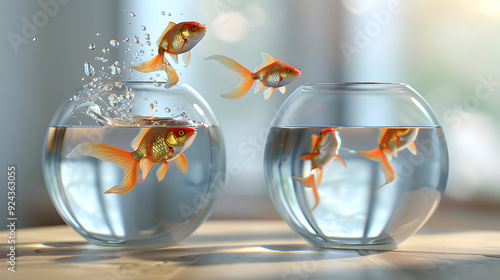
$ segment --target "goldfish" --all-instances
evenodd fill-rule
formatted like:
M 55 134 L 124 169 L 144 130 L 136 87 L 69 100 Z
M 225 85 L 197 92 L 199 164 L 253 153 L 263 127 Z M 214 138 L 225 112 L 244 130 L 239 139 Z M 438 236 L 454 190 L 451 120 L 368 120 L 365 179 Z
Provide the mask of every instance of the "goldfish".
M 104 193 L 110 193 L 123 194 L 132 190 L 136 185 L 140 168 L 142 172 L 142 178 L 145 179 L 153 164 L 162 164 L 156 171 L 157 180 L 162 181 L 166 173 L 169 161 L 174 161 L 175 165 L 181 172 L 186 173 L 188 168 L 188 162 L 183 153 L 186 149 L 190 147 L 196 136 L 197 132 L 195 128 L 187 127 L 178 127 L 174 128 L 162 127 L 150 127 L 146 128 L 142 128 L 139 133 L 133 140 L 131 144 L 134 151 L 130 152 L 110 145 L 96 142 L 88 142 L 80 144 L 73 149 L 66 157 L 71 158 L 76 156 L 85 155 L 90 156 L 116 164 L 125 171 L 123 180 L 120 184 L 109 189 Z
M 286 85 L 297 79 L 301 74 L 301 70 L 278 61 L 268 54 L 262 52 L 263 63 L 255 68 L 254 72 L 252 72 L 234 60 L 225 56 L 219 55 L 215 55 L 205 58 L 205 60 L 215 60 L 222 64 L 234 72 L 242 78 L 242 81 L 235 87 L 227 91 L 221 95 L 223 98 L 230 99 L 236 99 L 241 97 L 249 91 L 255 80 L 257 84 L 254 90 L 254 93 L 258 92 L 264 88 L 268 87 L 264 92 L 264 97 L 267 101 L 277 87 L 284 95 L 286 89 Z
M 345 162 L 338 154 L 341 144 L 341 140 L 337 131 L 332 128 L 327 128 L 322 130 L 319 136 L 315 134 L 311 135 L 312 141 L 311 153 L 303 155 L 298 159 L 305 160 L 311 160 L 311 171 L 309 176 L 304 178 L 293 176 L 293 179 L 299 181 L 304 185 L 312 188 L 313 194 L 316 202 L 311 210 L 312 211 L 319 205 L 319 194 L 316 187 L 320 184 L 322 179 L 323 169 L 331 164 L 336 159 L 340 161 L 345 167 L 347 167 Z M 317 178 L 317 182 L 315 182 L 315 175 Z
M 178 54 L 186 53 L 184 59 L 186 66 L 190 63 L 191 57 L 191 50 L 195 45 L 199 43 L 206 33 L 206 27 L 198 22 L 183 22 L 176 24 L 174 22 L 170 22 L 157 41 L 158 49 L 158 54 L 152 60 L 131 66 L 135 69 L 142 72 L 147 72 L 165 70 L 169 79 L 168 87 L 178 83 L 179 78 L 173 67 L 168 62 L 165 58 L 165 54 L 170 54 L 175 63 L 178 63 Z
M 378 190 L 387 184 L 395 180 L 396 176 L 395 172 L 390 162 L 393 156 L 398 157 L 398 152 L 406 148 L 413 154 L 417 155 L 417 148 L 414 142 L 418 134 L 419 130 L 418 128 L 397 129 L 382 128 L 378 139 L 379 147 L 369 151 L 359 151 L 355 153 L 363 156 L 371 160 L 379 162 L 385 178 L 385 182 L 375 190 Z

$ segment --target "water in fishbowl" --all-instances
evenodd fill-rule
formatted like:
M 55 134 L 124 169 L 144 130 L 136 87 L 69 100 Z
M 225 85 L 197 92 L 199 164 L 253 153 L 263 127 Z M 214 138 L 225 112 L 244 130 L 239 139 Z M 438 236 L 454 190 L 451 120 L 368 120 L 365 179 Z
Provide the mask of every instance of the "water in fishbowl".
M 100 244 L 134 245 L 167 244 L 179 241 L 189 234 L 205 220 L 214 204 L 222 181 L 221 174 L 217 169 L 221 161 L 218 141 L 218 126 L 204 126 L 196 127 L 196 136 L 189 147 L 182 153 L 187 161 L 186 173 L 181 172 L 174 161 L 170 161 L 163 179 L 159 182 L 156 173 L 164 164 L 154 164 L 144 180 L 139 170 L 136 184 L 131 190 L 122 194 L 104 192 L 121 183 L 126 172 L 115 163 L 84 154 L 68 157 L 77 146 L 86 143 L 100 143 L 109 145 L 128 152 L 134 151 L 131 145 L 135 137 L 144 129 L 156 129 L 167 130 L 171 128 L 163 126 L 139 127 L 114 126 L 88 127 L 55 126 L 49 128 L 46 151 L 44 155 L 44 168 L 52 186 L 49 190 L 54 201 L 61 215 L 79 232 L 92 242 Z M 144 172 L 143 166 L 139 167 Z
M 441 197 L 439 190 L 443 176 L 440 165 L 446 158 L 440 151 L 442 132 L 440 127 L 341 127 L 335 128 L 313 127 L 273 127 L 270 131 L 266 149 L 265 170 L 268 174 L 271 197 L 281 215 L 293 228 L 304 236 L 312 236 L 317 240 L 308 240 L 315 244 L 323 244 L 327 242 L 337 242 L 347 247 L 351 244 L 372 244 L 393 245 L 406 238 L 414 232 L 413 228 L 429 218 L 437 207 Z

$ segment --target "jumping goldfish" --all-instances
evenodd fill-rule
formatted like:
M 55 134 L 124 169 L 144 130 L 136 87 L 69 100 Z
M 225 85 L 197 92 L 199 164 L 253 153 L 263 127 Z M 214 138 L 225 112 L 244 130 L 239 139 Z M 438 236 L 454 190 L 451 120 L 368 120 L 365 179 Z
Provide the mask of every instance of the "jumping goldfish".
M 255 68 L 253 73 L 249 70 L 237 62 L 225 56 L 219 55 L 214 55 L 206 58 L 206 60 L 212 59 L 217 61 L 230 69 L 241 77 L 242 81 L 235 87 L 220 95 L 224 98 L 231 99 L 236 99 L 241 97 L 249 91 L 255 81 L 258 81 L 254 91 L 255 93 L 261 90 L 265 87 L 269 87 L 264 92 L 264 98 L 267 100 L 273 93 L 274 89 L 278 88 L 284 94 L 286 90 L 286 85 L 292 82 L 301 75 L 300 69 L 286 65 L 278 61 L 271 56 L 265 53 L 262 53 L 263 63 Z
M 419 128 L 397 129 L 393 129 L 383 128 L 379 136 L 379 147 L 369 151 L 360 151 L 355 153 L 370 159 L 379 162 L 386 180 L 377 190 L 381 189 L 385 185 L 395 180 L 396 174 L 390 162 L 393 156 L 398 157 L 398 152 L 406 148 L 413 154 L 417 155 L 417 148 L 414 142 L 418 134 Z
M 168 76 L 170 86 L 175 84 L 178 82 L 179 78 L 175 71 L 165 58 L 165 53 L 170 54 L 175 63 L 178 63 L 178 54 L 187 53 L 184 59 L 186 66 L 190 63 L 191 58 L 191 54 L 190 50 L 203 38 L 206 32 L 206 27 L 200 23 L 194 22 L 182 22 L 177 24 L 170 22 L 157 42 L 158 48 L 158 55 L 149 61 L 131 66 L 135 69 L 142 72 L 147 72 L 165 70 Z
M 162 164 L 156 171 L 158 181 L 163 180 L 168 166 L 168 162 L 173 161 L 177 167 L 181 172 L 186 173 L 188 168 L 188 162 L 183 153 L 193 142 L 197 134 L 196 129 L 188 127 L 171 128 L 163 127 L 150 127 L 141 129 L 139 134 L 133 139 L 131 146 L 135 151 L 131 152 L 106 144 L 95 142 L 89 142 L 80 144 L 73 149 L 66 157 L 70 158 L 81 155 L 85 155 L 90 156 L 113 163 L 124 169 L 125 172 L 123 180 L 120 184 L 104 192 L 109 193 L 123 194 L 128 192 L 134 188 L 137 182 L 139 166 L 142 172 L 142 178 L 145 179 L 153 164 L 159 163 Z
M 315 134 L 311 135 L 312 141 L 311 153 L 303 155 L 298 159 L 305 160 L 311 160 L 311 171 L 309 176 L 304 178 L 293 176 L 293 179 L 299 181 L 304 185 L 312 188 L 313 194 L 315 199 L 315 203 L 311 211 L 315 209 L 319 203 L 319 194 L 316 187 L 321 183 L 323 169 L 332 163 L 337 158 L 345 167 L 346 165 L 343 159 L 339 157 L 338 152 L 341 145 L 341 140 L 338 132 L 331 128 L 327 128 L 322 130 L 319 136 Z M 315 182 L 315 176 L 317 173 L 317 179 Z

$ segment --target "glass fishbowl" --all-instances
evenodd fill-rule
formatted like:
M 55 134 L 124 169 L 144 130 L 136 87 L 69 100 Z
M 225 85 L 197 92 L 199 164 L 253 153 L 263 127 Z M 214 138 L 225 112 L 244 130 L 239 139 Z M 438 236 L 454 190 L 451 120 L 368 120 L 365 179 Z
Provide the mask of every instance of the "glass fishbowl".
M 308 84 L 300 87 L 283 103 L 273 121 L 267 139 L 264 157 L 264 170 L 267 188 L 275 207 L 281 216 L 291 227 L 311 244 L 321 247 L 362 249 L 395 247 L 420 229 L 436 210 L 444 193 L 448 174 L 448 154 L 444 134 L 434 113 L 427 103 L 416 91 L 406 84 L 378 83 L 339 83 L 335 84 Z
M 224 143 L 218 123 L 211 109 L 201 95 L 188 85 L 183 84 L 165 88 L 161 82 L 112 82 L 86 85 L 63 103 L 55 114 L 48 129 L 43 155 L 44 177 L 52 202 L 64 220 L 91 243 L 106 245 L 127 246 L 163 246 L 178 242 L 194 231 L 209 215 L 220 194 L 225 174 L 225 156 Z

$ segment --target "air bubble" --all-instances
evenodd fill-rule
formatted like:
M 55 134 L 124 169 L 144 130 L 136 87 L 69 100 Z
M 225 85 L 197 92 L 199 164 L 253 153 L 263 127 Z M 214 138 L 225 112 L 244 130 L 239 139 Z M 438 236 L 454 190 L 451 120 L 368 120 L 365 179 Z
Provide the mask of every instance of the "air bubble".
M 126 91 L 125 94 L 125 99 L 129 101 L 131 101 L 134 97 L 134 93 L 130 91 Z
M 138 36 L 134 35 L 134 39 L 136 44 L 139 44 L 140 42 L 140 40 Z
M 123 42 L 128 42 L 129 40 L 128 36 L 127 38 L 126 36 L 123 40 Z
M 101 33 L 96 33 L 96 36 L 101 36 Z
M 111 74 L 116 76 L 120 75 L 121 71 L 120 66 L 119 68 L 118 62 L 115 62 L 115 63 L 111 65 Z
M 144 25 L 142 25 L 141 28 L 141 30 L 145 31 L 146 30 L 146 26 Z
M 165 15 L 165 11 L 162 11 L 161 14 L 163 17 Z
M 118 48 L 119 47 L 119 43 L 118 41 L 113 39 L 114 40 L 110 40 L 110 45 L 114 47 L 114 48 Z
M 110 52 L 109 48 L 106 47 L 102 49 L 102 52 L 106 54 Z
M 171 111 L 172 110 L 168 107 L 165 107 L 164 110 L 166 113 L 170 113 Z
M 130 16 L 135 17 L 136 17 L 136 13 L 132 12 L 130 12 Z
M 38 37 L 33 37 L 32 40 L 34 42 L 38 41 Z
M 92 77 L 94 76 L 95 72 L 94 68 L 90 62 L 91 61 L 88 61 L 84 63 L 84 71 L 87 76 Z
M 171 16 L 171 13 L 168 13 L 168 16 Z
M 89 48 L 88 46 L 89 50 L 95 50 L 96 46 L 95 44 L 89 44 Z
M 149 46 L 151 46 L 151 42 L 149 41 L 148 41 L 145 43 Z
M 145 33 L 145 38 L 146 40 L 150 40 L 150 34 L 149 33 Z

